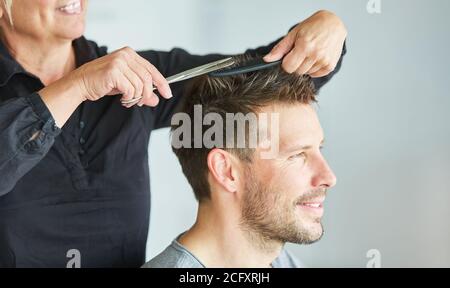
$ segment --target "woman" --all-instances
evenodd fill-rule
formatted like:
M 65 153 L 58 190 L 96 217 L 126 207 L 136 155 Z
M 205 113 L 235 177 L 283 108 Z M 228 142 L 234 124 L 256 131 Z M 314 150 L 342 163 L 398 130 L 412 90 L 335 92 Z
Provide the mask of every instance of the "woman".
M 171 116 L 181 96 L 186 83 L 173 84 L 170 88 L 164 77 L 224 57 L 220 55 L 195 56 L 177 48 L 169 52 L 147 51 L 138 53 L 127 47 L 109 54 L 102 48 L 83 38 L 87 0 L 2 0 L 0 7 L 0 239 L 0 267 L 66 267 L 69 251 L 75 249 L 80 253 L 82 267 L 139 267 L 144 263 L 150 206 L 150 194 L 147 147 L 151 131 L 169 125 Z M 288 72 L 312 75 L 318 89 L 339 69 L 346 32 L 340 19 L 330 12 L 320 11 L 293 28 L 284 38 L 269 45 L 248 51 L 248 53 L 266 55 L 265 61 L 276 61 L 284 56 L 283 67 Z M 142 101 L 133 106 L 122 107 L 120 99 L 129 100 L 143 95 Z M 153 86 L 157 87 L 161 100 L 153 91 Z

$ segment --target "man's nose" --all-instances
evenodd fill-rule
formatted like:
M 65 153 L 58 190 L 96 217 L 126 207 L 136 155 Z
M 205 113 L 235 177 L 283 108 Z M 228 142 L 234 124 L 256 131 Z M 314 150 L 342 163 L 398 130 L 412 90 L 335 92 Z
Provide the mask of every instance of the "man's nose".
M 329 166 L 327 162 L 324 158 L 323 156 L 319 156 L 316 165 L 315 165 L 313 174 L 312 183 L 313 187 L 321 187 L 330 188 L 336 185 L 337 179 L 334 173 Z

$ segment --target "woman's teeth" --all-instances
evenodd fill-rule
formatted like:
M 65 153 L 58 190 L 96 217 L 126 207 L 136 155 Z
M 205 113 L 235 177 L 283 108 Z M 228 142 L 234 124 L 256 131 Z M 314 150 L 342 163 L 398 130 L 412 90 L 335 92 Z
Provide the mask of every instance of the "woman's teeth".
M 77 14 L 81 13 L 81 1 L 76 1 L 62 7 L 58 8 L 59 11 L 69 14 Z

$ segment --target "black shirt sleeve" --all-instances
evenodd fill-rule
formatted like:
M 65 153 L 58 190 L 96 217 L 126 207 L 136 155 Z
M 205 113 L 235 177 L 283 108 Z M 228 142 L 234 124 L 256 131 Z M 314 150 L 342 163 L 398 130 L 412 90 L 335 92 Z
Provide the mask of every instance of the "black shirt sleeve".
M 211 54 L 202 56 L 190 54 L 182 49 L 176 48 L 168 52 L 150 51 L 137 52 L 144 58 L 150 62 L 166 77 L 176 74 L 188 69 L 230 56 L 231 55 Z M 174 97 L 168 100 L 160 97 L 160 103 L 154 108 L 145 107 L 142 109 L 148 126 L 154 129 L 157 129 L 170 126 L 171 117 L 176 110 L 176 108 L 182 98 L 185 87 L 189 84 L 189 80 L 171 84 L 171 87 Z M 317 91 L 331 79 L 340 69 L 343 57 L 346 52 L 345 42 L 341 57 L 334 71 L 328 75 L 320 78 L 314 78 L 313 81 Z M 255 49 L 249 49 L 244 53 L 254 56 L 263 56 L 269 53 L 271 50 L 282 38 L 280 38 L 266 46 L 259 47 Z M 153 113 L 153 117 L 149 116 Z
M 41 98 L 36 92 L 27 96 L 14 99 L 1 103 L 0 104 L 0 196 L 4 195 L 13 189 L 18 180 L 20 179 L 38 163 L 47 153 L 54 142 L 55 137 L 60 133 L 60 129 L 56 125 L 54 120 Z

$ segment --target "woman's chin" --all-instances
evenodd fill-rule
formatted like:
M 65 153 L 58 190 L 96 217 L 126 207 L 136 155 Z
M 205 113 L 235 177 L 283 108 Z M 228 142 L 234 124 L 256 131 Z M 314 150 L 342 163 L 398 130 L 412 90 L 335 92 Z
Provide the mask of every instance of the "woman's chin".
M 57 33 L 58 38 L 60 38 L 72 40 L 79 38 L 84 35 L 85 29 L 84 30 L 84 25 L 80 25 L 80 27 L 71 27 L 67 29 L 60 29 Z

